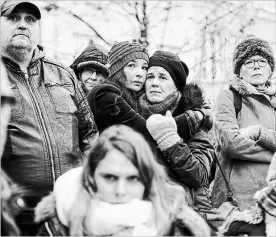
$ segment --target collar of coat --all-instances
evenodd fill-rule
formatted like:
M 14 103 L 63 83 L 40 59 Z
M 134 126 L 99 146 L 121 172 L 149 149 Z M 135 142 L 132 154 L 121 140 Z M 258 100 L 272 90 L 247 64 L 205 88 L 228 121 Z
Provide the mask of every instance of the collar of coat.
M 194 109 L 198 108 L 202 108 L 205 102 L 204 94 L 202 89 L 200 85 L 198 83 L 194 82 L 189 82 L 191 83 L 186 84 L 183 90 L 181 91 L 180 91 L 182 95 L 182 102 L 185 104 L 180 106 L 184 106 L 184 110 Z M 183 108 L 182 109 L 183 111 Z
M 45 57 L 45 53 L 43 47 L 39 45 L 34 49 L 33 56 L 31 60 L 30 66 L 34 64 L 40 59 L 41 59 Z M 10 57 L 6 55 L 2 55 L 1 53 L 1 57 L 5 64 L 7 68 L 8 69 L 21 71 L 19 65 Z
M 232 79 L 230 81 L 230 86 L 231 86 L 241 95 L 245 95 L 260 94 L 258 95 L 262 94 L 258 92 L 255 87 L 250 84 L 236 75 L 234 75 Z

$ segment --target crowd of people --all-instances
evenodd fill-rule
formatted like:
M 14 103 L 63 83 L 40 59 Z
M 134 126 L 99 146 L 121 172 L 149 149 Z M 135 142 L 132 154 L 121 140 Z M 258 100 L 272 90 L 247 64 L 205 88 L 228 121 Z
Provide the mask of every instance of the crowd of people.
M 268 42 L 252 35 L 241 40 L 233 50 L 233 74 L 229 88 L 221 91 L 217 99 L 216 108 L 212 108 L 199 83 L 188 82 L 189 69 L 179 56 L 170 51 L 158 50 L 149 56 L 146 48 L 136 40 L 115 42 L 109 51 L 98 45 L 88 45 L 69 66 L 48 58 L 39 42 L 41 11 L 35 4 L 30 2 L 5 0 L 1 2 L 1 141 L 0 145 L 1 165 L 1 235 L 48 236 L 165 236 L 217 236 L 230 235 L 273 236 L 276 232 L 276 86 L 272 78 L 275 67 L 274 53 Z

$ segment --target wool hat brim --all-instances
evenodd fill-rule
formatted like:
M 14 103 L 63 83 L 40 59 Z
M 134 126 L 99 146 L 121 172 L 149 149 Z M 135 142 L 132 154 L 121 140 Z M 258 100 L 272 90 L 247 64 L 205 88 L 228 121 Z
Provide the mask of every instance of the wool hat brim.
M 178 56 L 166 51 L 157 51 L 150 57 L 149 66 L 149 67 L 154 66 L 158 66 L 162 67 L 169 73 L 173 80 L 177 88 L 180 90 L 186 85 L 186 80 L 189 74 L 189 70 L 186 64 L 182 61 L 180 59 Z
M 77 70 L 79 71 L 85 67 L 87 67 L 91 66 L 97 68 L 98 68 L 104 72 L 104 73 L 108 75 L 108 70 L 106 66 L 99 62 L 95 61 L 85 61 L 87 62 L 82 62 L 77 65 Z
M 108 63 L 109 69 L 109 77 L 110 77 L 123 68 L 131 61 L 137 59 L 143 59 L 147 62 L 149 62 L 149 57 L 147 53 L 142 51 L 132 51 L 134 52 L 129 52 L 129 54 L 123 55 L 125 56 L 120 58 L 118 55 L 119 60 L 117 60 L 114 64 L 110 65 Z

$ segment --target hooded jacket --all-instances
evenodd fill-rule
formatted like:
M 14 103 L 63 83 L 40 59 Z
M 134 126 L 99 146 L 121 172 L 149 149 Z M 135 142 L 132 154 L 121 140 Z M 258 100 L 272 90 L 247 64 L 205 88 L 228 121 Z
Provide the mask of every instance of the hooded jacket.
M 10 122 L 8 128 L 8 132 L 7 141 L 2 160 L 2 167 L 13 180 L 25 188 L 27 196 L 31 196 L 37 199 L 30 205 L 35 205 L 39 199 L 53 189 L 53 185 L 56 179 L 62 174 L 70 169 L 81 165 L 84 152 L 88 151 L 91 145 L 98 134 L 94 119 L 84 94 L 74 74 L 71 69 L 45 57 L 42 47 L 39 46 L 35 49 L 34 54 L 27 72 L 23 72 L 15 62 L 9 58 L 3 56 L 3 61 L 6 68 L 11 85 L 11 87 L 16 99 L 16 104 L 12 109 Z
M 265 178 L 272 158 L 275 151 L 275 119 L 276 97 L 272 96 L 270 100 L 264 95 L 260 93 L 251 85 L 235 76 L 230 85 L 239 93 L 242 98 L 242 105 L 240 113 L 236 116 L 233 93 L 228 89 L 221 92 L 217 99 L 217 106 L 214 127 L 218 143 L 216 150 L 217 155 L 223 170 L 224 170 L 228 181 L 241 210 L 245 210 L 254 204 L 253 196 L 256 191 L 261 189 L 266 186 Z M 225 182 L 219 169 L 217 169 L 212 193 L 212 200 L 215 207 L 219 207 L 226 199 L 228 194 Z M 239 129 L 250 126 L 251 125 L 261 125 L 260 138 L 256 141 L 250 139 L 240 133 Z

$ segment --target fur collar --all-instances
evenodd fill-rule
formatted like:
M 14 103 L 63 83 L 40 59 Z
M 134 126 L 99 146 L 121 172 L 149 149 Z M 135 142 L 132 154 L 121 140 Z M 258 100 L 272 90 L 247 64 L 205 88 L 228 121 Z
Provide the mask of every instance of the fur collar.
M 35 209 L 35 222 L 39 223 L 40 222 L 44 221 L 47 219 L 52 217 L 56 215 L 56 203 L 53 191 L 51 194 L 43 198 L 38 204 Z
M 194 82 L 192 82 L 187 84 L 186 84 L 185 88 L 181 91 L 184 104 L 184 109 L 186 110 L 198 108 L 202 108 L 204 104 L 205 101 L 202 88 L 201 89 L 200 85 Z
M 245 96 L 250 95 L 256 94 L 260 95 L 262 94 L 258 92 L 255 87 L 250 84 L 244 80 L 235 75 L 234 75 L 232 79 L 230 81 L 230 86 L 231 86 L 240 94 Z

